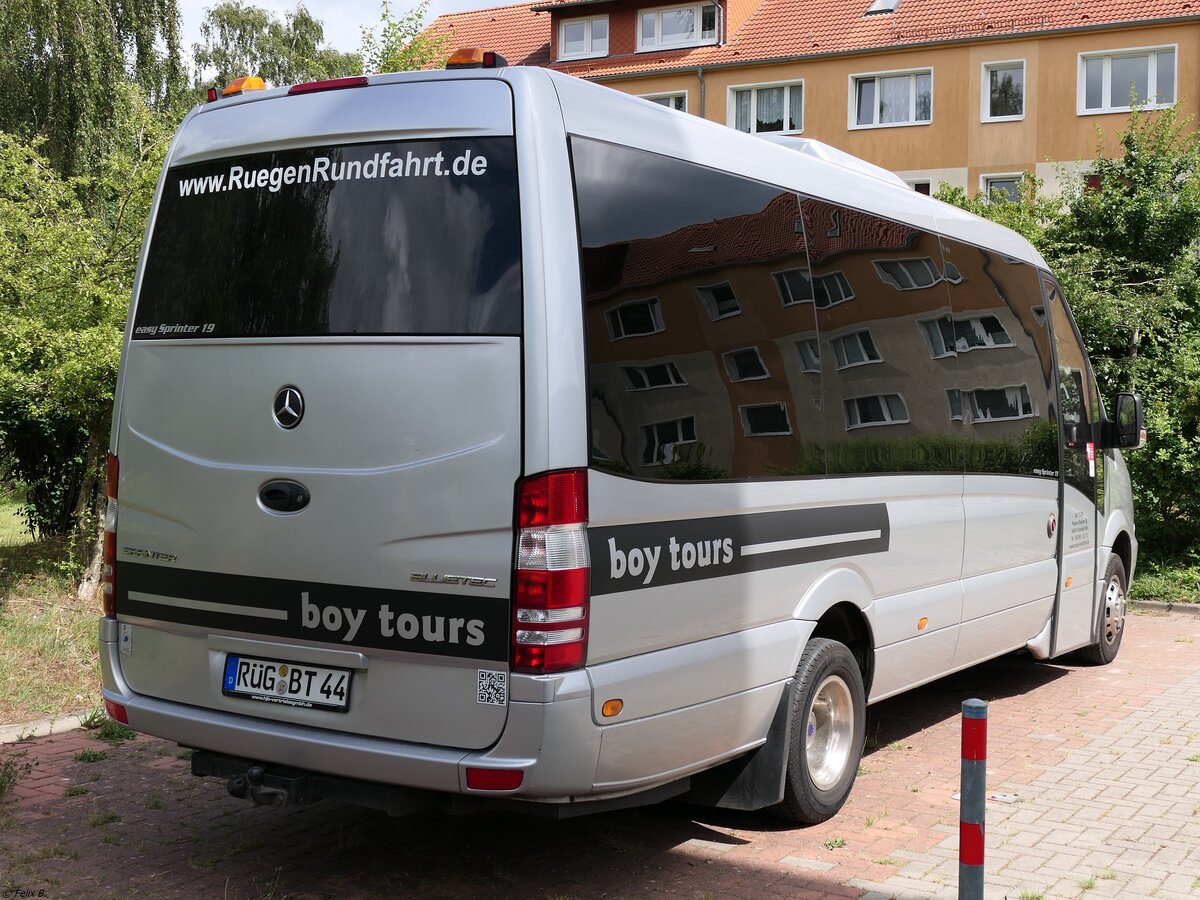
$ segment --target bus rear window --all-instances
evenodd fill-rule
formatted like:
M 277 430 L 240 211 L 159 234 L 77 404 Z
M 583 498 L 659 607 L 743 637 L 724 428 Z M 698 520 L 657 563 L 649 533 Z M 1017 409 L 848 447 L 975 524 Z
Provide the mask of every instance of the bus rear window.
M 287 336 L 434 334 L 441 335 L 517 335 L 521 329 L 521 263 L 515 146 L 511 137 L 389 142 L 271 152 L 173 168 L 168 172 L 153 231 L 135 315 L 134 340 Z

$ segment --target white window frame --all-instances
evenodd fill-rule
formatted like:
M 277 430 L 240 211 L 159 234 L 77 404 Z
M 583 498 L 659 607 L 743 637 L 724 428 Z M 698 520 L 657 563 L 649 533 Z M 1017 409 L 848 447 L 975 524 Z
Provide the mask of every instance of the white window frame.
M 657 432 L 654 436 L 654 450 L 652 462 L 643 462 L 642 466 L 660 466 L 669 464 L 674 461 L 675 456 L 674 449 L 682 444 L 692 444 L 697 442 L 694 415 L 685 415 L 677 418 L 645 423 L 640 426 L 642 439 L 646 438 L 644 429 L 651 428 L 657 429 L 658 426 L 675 423 L 677 427 L 677 432 L 682 435 L 683 431 L 682 425 L 686 420 L 691 420 L 693 437 L 689 439 L 682 439 L 678 441 L 659 444 Z M 668 449 L 672 449 L 668 459 L 659 459 L 660 451 Z M 643 447 L 642 457 L 644 460 L 646 447 Z
M 834 338 L 829 342 L 833 348 L 838 370 L 882 363 L 883 359 L 873 336 L 868 328 L 861 328 L 851 332 Z M 863 359 L 850 362 L 844 348 L 847 343 L 852 343 L 856 345 Z M 870 341 L 875 355 L 873 359 L 867 352 L 862 340 L 864 333 Z
M 1038 412 L 1027 383 L 1011 385 L 1006 385 L 1002 387 L 983 387 L 961 390 L 961 394 L 964 401 L 963 410 L 970 409 L 971 413 L 971 420 L 972 424 L 998 422 L 1005 422 L 1037 417 Z M 1016 389 L 1024 392 L 1023 397 L 1029 399 L 1030 412 L 1026 413 L 1019 411 L 1016 416 L 986 417 L 978 415 L 978 405 L 975 395 L 976 391 L 1006 391 L 1010 389 Z
M 636 95 L 641 98 L 654 102 L 666 99 L 674 100 L 680 97 L 683 101 L 682 109 L 677 109 L 672 103 L 671 105 L 658 103 L 666 108 L 686 113 L 688 110 L 688 91 L 683 90 L 681 91 L 671 91 Z
M 717 45 L 720 41 L 723 23 L 721 4 L 713 2 L 700 2 L 700 3 L 644 8 L 638 10 L 635 20 L 637 52 L 649 52 L 688 47 Z M 675 42 L 663 42 L 662 37 L 662 15 L 676 11 L 691 10 L 695 13 L 696 30 L 694 39 Z M 714 35 L 710 38 L 703 38 L 703 10 L 708 7 L 713 7 L 715 11 Z M 645 14 L 655 14 L 655 33 L 652 41 L 646 42 L 642 34 L 642 19 Z
M 609 38 L 611 34 L 611 27 L 608 14 L 560 20 L 558 32 L 558 60 L 563 61 L 603 57 L 608 56 Z M 564 49 L 565 45 L 564 33 L 567 25 L 584 23 L 585 29 L 585 51 L 578 53 L 566 53 Z M 606 36 L 603 40 L 603 47 L 598 49 L 592 36 L 593 28 L 593 23 L 602 20 L 610 27 L 606 31 Z
M 681 373 L 676 363 L 670 359 L 663 362 L 638 365 L 620 365 L 621 374 L 628 391 L 637 392 L 683 386 L 688 384 L 686 377 Z M 650 379 L 646 375 L 646 369 L 655 368 L 663 366 L 667 371 L 670 381 L 666 384 L 649 384 Z M 636 371 L 640 373 L 643 381 L 647 382 L 645 387 L 636 386 L 629 376 L 629 371 Z
M 1173 107 L 1179 98 L 1178 90 L 1180 57 L 1178 44 L 1165 44 L 1154 46 L 1113 49 L 1094 52 L 1082 52 L 1078 54 L 1077 73 L 1077 116 L 1130 112 L 1128 97 L 1121 97 L 1121 105 L 1113 105 L 1111 94 L 1112 86 L 1111 63 L 1114 58 L 1152 54 L 1162 51 L 1173 51 L 1174 57 L 1172 95 L 1175 99 L 1169 103 L 1146 103 L 1144 109 L 1161 109 Z M 1104 72 L 1102 82 L 1102 104 L 1100 108 L 1086 108 L 1086 62 L 1091 59 L 1104 59 Z M 1157 61 L 1152 57 L 1148 62 L 1148 72 L 1147 91 L 1149 96 L 1157 95 Z
M 793 431 L 786 403 L 779 401 L 774 402 L 745 404 L 738 407 L 743 430 L 743 435 L 747 437 L 778 436 L 791 435 Z M 748 410 L 767 407 L 776 407 L 782 409 L 787 426 L 786 431 L 751 431 L 748 416 Z
M 770 374 L 758 346 L 752 345 L 722 352 L 722 360 L 731 382 L 735 383 L 758 380 L 770 379 Z M 757 358 L 763 374 L 746 377 L 738 377 L 733 357 L 737 353 L 753 352 Z
M 814 277 L 808 267 L 794 267 L 789 269 L 773 272 L 772 276 L 784 307 L 804 303 L 812 303 L 816 309 L 824 310 L 854 299 L 855 295 L 853 288 L 843 271 L 837 270 L 825 273 Z M 800 272 L 809 284 L 813 297 L 796 299 L 792 294 L 791 286 L 786 283 L 786 276 Z M 819 280 L 826 284 L 824 291 L 827 298 L 831 296 L 827 283 L 837 284 L 838 299 L 832 299 L 826 304 L 817 304 L 817 291 L 816 284 Z M 788 288 L 786 297 L 781 286 L 780 281 Z
M 873 264 L 881 281 L 901 291 L 930 289 L 945 279 L 932 258 L 928 257 L 913 258 L 873 260 Z M 921 267 L 937 276 L 928 284 L 917 284 L 917 280 L 910 275 L 909 264 L 928 264 Z M 884 269 L 883 265 L 899 265 L 912 282 L 909 286 L 903 285 Z
M 1026 100 L 1027 95 L 1026 88 L 1028 67 L 1025 58 L 999 61 L 990 61 L 982 64 L 981 75 L 981 94 L 980 121 L 984 123 L 993 122 L 1001 122 L 1020 121 L 1025 118 Z M 993 69 L 1011 69 L 1019 65 L 1022 69 L 1021 104 L 1022 111 L 1019 115 L 991 116 L 990 107 L 991 96 L 990 91 L 990 74 Z
M 650 297 L 620 304 L 605 311 L 605 319 L 610 335 L 610 341 L 614 341 L 647 336 L 661 332 L 666 329 L 663 323 L 661 306 L 657 297 Z M 651 309 L 651 317 L 655 327 L 653 331 L 630 334 L 619 334 L 613 329 L 614 321 L 613 314 L 622 309 L 641 304 L 649 305 Z
M 697 295 L 704 304 L 711 320 L 718 321 L 742 314 L 742 308 L 736 292 L 729 281 L 724 281 L 708 285 L 699 286 L 695 288 Z M 720 287 L 728 287 L 737 306 L 736 310 L 723 313 L 719 312 L 715 299 L 708 292 Z
M 988 349 L 1008 349 L 1016 346 L 1011 336 L 998 317 L 989 312 L 976 315 L 953 316 L 948 314 L 918 320 L 918 326 L 934 359 L 954 357 L 959 354 Z M 987 335 L 985 344 L 958 349 L 956 337 L 954 348 L 941 350 L 934 344 L 930 333 L 935 327 L 939 336 L 939 343 L 944 344 L 940 329 L 936 324 L 947 318 L 951 320 L 951 329 L 955 331 L 958 324 L 978 322 L 978 330 Z M 989 332 L 983 329 L 981 319 L 986 316 L 995 319 L 1008 339 L 1008 343 L 996 343 Z
M 821 374 L 821 358 L 820 341 L 816 338 L 802 338 L 794 341 L 798 356 L 800 360 L 801 370 L 806 373 Z M 812 351 L 814 365 L 810 365 L 801 346 L 808 346 Z
M 962 402 L 962 398 L 963 390 L 956 388 L 946 389 L 946 394 L 949 407 L 949 417 L 951 421 L 956 421 L 960 422 L 964 421 L 964 416 Z M 957 400 L 957 413 L 955 408 Z
M 1022 173 L 990 173 L 980 175 L 979 185 L 979 189 L 983 194 L 985 202 L 991 203 L 991 183 L 995 181 L 1006 180 L 1013 180 L 1015 183 L 1019 199 L 1021 182 L 1024 175 L 1023 171 Z
M 803 133 L 804 125 L 806 96 L 804 79 L 792 79 L 794 80 L 733 85 L 727 89 L 727 126 L 736 130 L 736 92 L 741 91 L 752 90 L 751 113 L 752 124 L 757 122 L 757 110 L 758 90 L 782 87 L 786 89 L 784 103 L 785 111 L 789 109 L 791 87 L 799 87 L 802 93 L 800 123 L 800 128 L 790 130 L 786 129 L 776 132 L 760 132 L 753 130 L 747 133 L 754 134 L 760 133 L 794 135 Z
M 843 411 L 846 424 L 845 430 L 849 431 L 861 428 L 878 427 L 909 423 L 911 420 L 907 405 L 903 395 L 897 392 L 890 392 L 886 394 L 871 394 L 848 398 L 843 401 Z M 882 409 L 886 417 L 884 421 L 874 422 L 863 422 L 851 423 L 849 414 L 850 404 L 856 404 L 859 400 L 880 398 Z M 901 419 L 891 418 L 891 411 L 885 399 L 888 396 L 895 396 L 900 400 L 905 412 L 905 418 Z
M 932 124 L 934 117 L 934 72 L 932 67 L 902 70 L 859 73 L 849 75 L 848 117 L 847 122 L 849 130 L 859 130 L 881 128 L 927 126 Z M 912 119 L 905 121 L 884 123 L 879 121 L 878 84 L 879 79 L 906 75 L 912 79 L 910 94 L 910 112 Z M 876 102 L 874 106 L 872 123 L 862 124 L 857 123 L 858 91 L 859 83 L 868 80 L 876 80 Z M 916 105 L 917 101 L 916 76 L 929 74 L 930 82 L 930 108 L 928 120 L 916 120 Z

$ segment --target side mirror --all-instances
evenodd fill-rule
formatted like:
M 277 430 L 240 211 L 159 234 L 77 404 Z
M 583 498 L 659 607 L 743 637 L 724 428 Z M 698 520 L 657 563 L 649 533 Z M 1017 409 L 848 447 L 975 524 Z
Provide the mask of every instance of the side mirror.
M 1138 449 L 1144 447 L 1147 441 L 1147 434 L 1144 424 L 1142 407 L 1140 397 L 1131 393 L 1120 393 L 1117 397 L 1114 420 L 1106 422 L 1104 429 L 1105 447 L 1113 447 L 1121 449 Z

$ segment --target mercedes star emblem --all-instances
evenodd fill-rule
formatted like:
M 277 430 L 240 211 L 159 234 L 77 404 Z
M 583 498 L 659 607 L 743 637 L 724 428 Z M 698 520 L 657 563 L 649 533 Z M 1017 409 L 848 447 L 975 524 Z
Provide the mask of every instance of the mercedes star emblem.
M 281 388 L 276 394 L 273 405 L 274 419 L 280 427 L 286 430 L 294 429 L 302 420 L 304 413 L 304 399 L 298 388 L 289 385 Z

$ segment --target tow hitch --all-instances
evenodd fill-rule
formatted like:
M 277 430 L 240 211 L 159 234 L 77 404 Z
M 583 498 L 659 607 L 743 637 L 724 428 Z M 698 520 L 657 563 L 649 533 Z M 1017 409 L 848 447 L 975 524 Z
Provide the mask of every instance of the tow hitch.
M 257 765 L 249 768 L 245 773 L 230 776 L 227 781 L 227 789 L 232 796 L 242 799 L 248 796 L 256 805 L 267 806 L 284 806 L 289 804 L 289 793 L 287 788 L 264 783 L 265 768 Z M 276 782 L 280 779 L 274 778 L 270 779 Z

